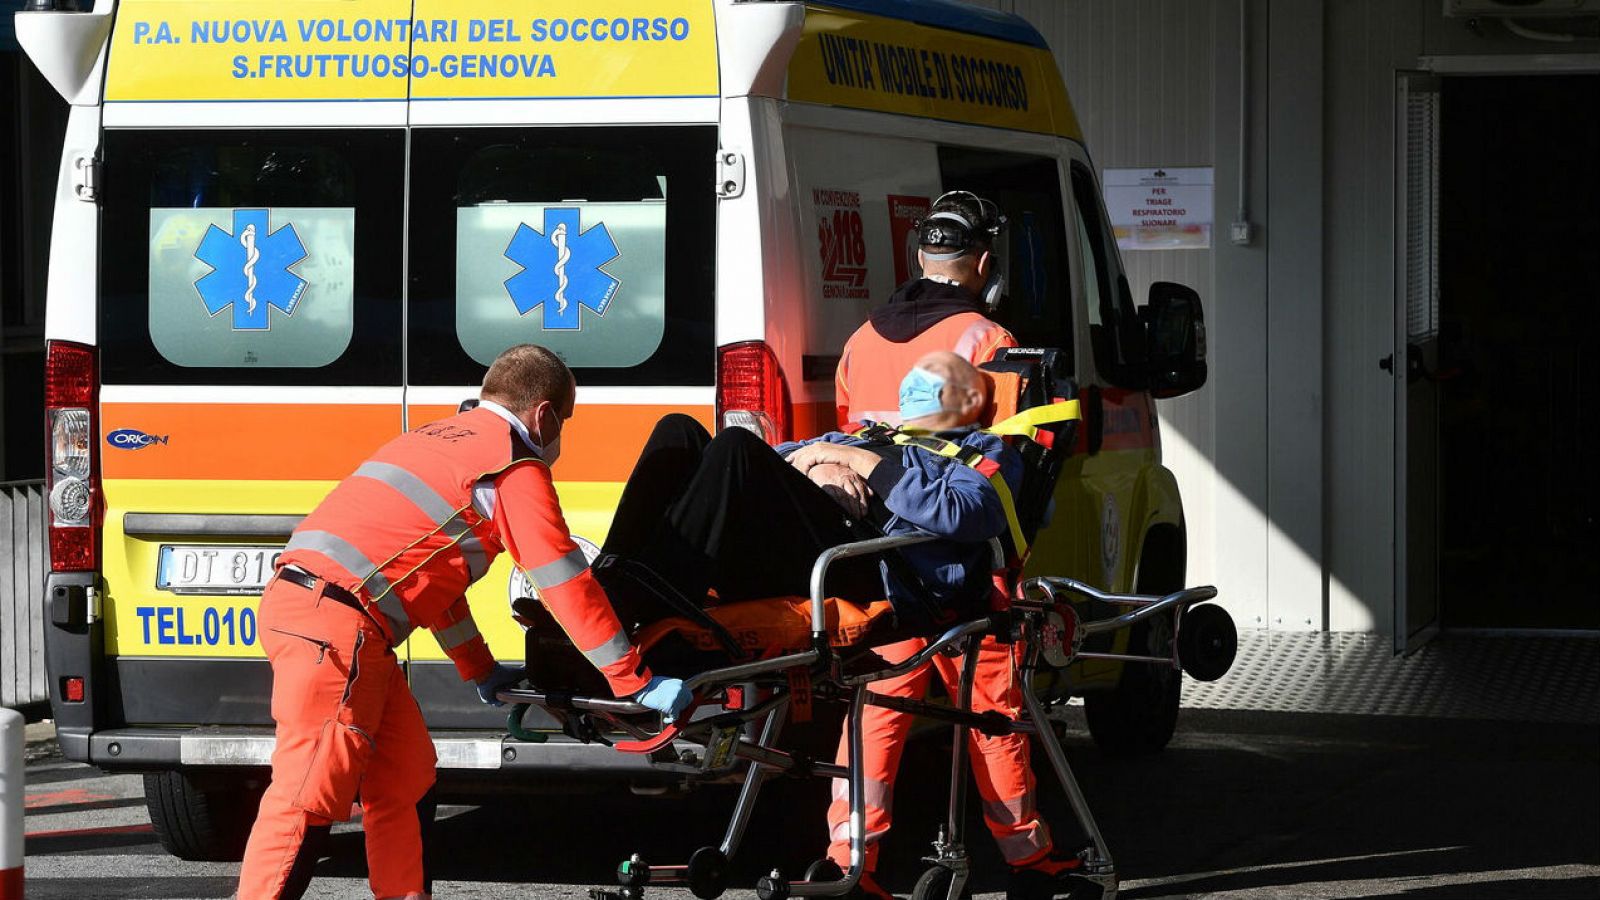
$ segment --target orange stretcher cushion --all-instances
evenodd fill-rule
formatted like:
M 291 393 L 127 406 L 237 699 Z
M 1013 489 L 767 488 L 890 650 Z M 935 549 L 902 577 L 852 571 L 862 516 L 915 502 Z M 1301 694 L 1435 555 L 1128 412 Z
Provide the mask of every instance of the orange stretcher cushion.
M 809 649 L 811 639 L 811 600 L 800 597 L 778 597 L 729 604 L 708 609 L 708 614 L 728 631 L 739 645 L 759 659 Z M 889 628 L 893 620 L 891 604 L 886 600 L 862 604 L 838 598 L 826 600 L 826 619 L 830 642 L 835 647 L 846 647 L 861 643 L 872 633 Z M 719 652 L 724 649 L 717 637 L 705 626 L 685 618 L 670 618 L 650 624 L 634 635 L 635 642 L 643 654 L 669 635 L 678 634 L 698 650 Z
M 996 372 L 979 369 L 989 388 L 989 402 L 981 417 L 981 424 L 987 427 L 1006 420 L 1020 412 L 1018 405 L 1026 385 L 1026 380 L 1021 374 L 1014 372 Z

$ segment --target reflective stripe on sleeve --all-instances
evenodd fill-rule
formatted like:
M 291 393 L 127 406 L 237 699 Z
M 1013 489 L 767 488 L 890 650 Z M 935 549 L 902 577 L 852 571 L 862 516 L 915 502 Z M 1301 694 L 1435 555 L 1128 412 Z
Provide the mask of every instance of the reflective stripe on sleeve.
M 479 538 L 475 534 L 469 533 L 457 544 L 467 564 L 470 580 L 475 581 L 482 577 L 487 572 L 489 565 L 487 554 Z
M 537 589 L 549 589 L 557 587 L 569 581 L 588 569 L 588 562 L 581 548 L 576 548 L 563 556 L 549 563 L 525 571 L 531 584 Z
M 480 637 L 480 633 L 473 619 L 468 618 L 434 631 L 435 637 L 442 649 L 448 652 L 465 644 L 472 639 Z
M 634 649 L 632 643 L 624 632 L 618 630 L 612 637 L 602 644 L 596 647 L 582 651 L 587 659 L 597 668 L 602 668 L 621 661 Z

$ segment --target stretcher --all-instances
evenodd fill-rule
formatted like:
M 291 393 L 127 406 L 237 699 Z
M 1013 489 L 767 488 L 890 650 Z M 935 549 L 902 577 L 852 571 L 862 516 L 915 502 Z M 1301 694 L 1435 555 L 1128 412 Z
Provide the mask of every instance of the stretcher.
M 859 883 L 865 857 L 866 810 L 861 710 L 872 704 L 952 725 L 948 810 L 912 900 L 957 900 L 967 893 L 971 869 L 965 846 L 968 734 L 1028 734 L 1043 748 L 1086 840 L 1072 897 L 1115 898 L 1118 882 L 1113 859 L 1061 747 L 1051 713 L 1065 698 L 1025 689 L 1017 717 L 971 709 L 978 643 L 988 635 L 1012 645 L 1018 683 L 1033 686 L 1041 675 L 1092 658 L 1180 668 L 1197 680 L 1211 681 L 1227 673 L 1236 650 L 1236 631 L 1227 613 L 1216 605 L 1200 605 L 1218 595 L 1214 587 L 1194 587 L 1164 596 L 1111 593 L 1070 577 L 1021 577 L 1019 563 L 1008 568 L 1000 601 L 917 634 L 896 626 L 887 601 L 859 604 L 828 596 L 829 573 L 842 560 L 885 553 L 937 539 L 931 535 L 896 535 L 842 544 L 820 553 L 811 571 L 809 597 L 753 601 L 663 620 L 633 635 L 655 671 L 683 676 L 694 697 L 693 705 L 670 724 L 639 703 L 612 698 L 600 680 L 582 674 L 581 656 L 570 667 L 533 665 L 559 646 L 559 628 L 529 600 L 515 605 L 528 627 L 531 687 L 503 689 L 498 698 L 512 706 L 507 725 L 513 740 L 542 741 L 547 735 L 523 725 L 529 709 L 542 709 L 575 739 L 608 743 L 618 752 L 644 754 L 656 768 L 690 780 L 724 780 L 742 775 L 742 784 L 721 843 L 696 850 L 685 864 L 655 865 L 636 855 L 618 865 L 618 889 L 591 891 L 594 900 L 640 900 L 647 886 L 686 886 L 697 898 L 717 898 L 728 885 L 729 859 L 736 854 L 764 783 L 775 775 L 844 779 L 848 785 L 851 865 L 844 870 L 821 860 L 794 879 L 774 868 L 754 886 L 760 900 L 846 895 Z M 818 760 L 779 746 L 786 722 L 808 716 L 816 702 L 846 705 L 847 765 Z M 963 659 L 957 695 L 947 704 L 878 695 L 871 686 L 926 665 L 941 652 Z M 1164 616 L 1171 624 L 1166 652 L 1153 655 L 1085 651 L 1085 641 Z M 1060 457 L 1072 447 L 1069 426 L 1052 434 L 1023 434 L 1031 475 L 1043 472 L 1024 490 L 1052 492 Z M 913 636 L 927 637 L 927 648 L 901 663 L 889 664 L 871 648 Z M 1050 360 L 1026 359 L 1016 386 L 1020 394 L 1028 381 L 1055 381 L 1057 403 L 1064 381 L 1049 377 Z M 1036 528 L 1046 504 L 1021 499 L 1024 524 Z

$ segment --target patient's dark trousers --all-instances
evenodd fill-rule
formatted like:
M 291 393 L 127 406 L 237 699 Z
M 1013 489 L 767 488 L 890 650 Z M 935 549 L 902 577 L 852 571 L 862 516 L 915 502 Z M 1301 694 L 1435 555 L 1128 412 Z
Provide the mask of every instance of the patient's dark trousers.
M 603 552 L 645 564 L 687 597 L 698 601 L 712 588 L 722 602 L 777 596 L 808 596 L 811 570 L 817 556 L 827 548 L 871 535 L 852 527 L 841 507 L 751 432 L 738 427 L 724 430 L 713 439 L 702 425 L 686 415 L 665 416 L 654 429 L 626 485 Z M 855 559 L 832 566 L 826 586 L 829 595 L 857 600 L 883 600 L 884 586 L 874 559 Z

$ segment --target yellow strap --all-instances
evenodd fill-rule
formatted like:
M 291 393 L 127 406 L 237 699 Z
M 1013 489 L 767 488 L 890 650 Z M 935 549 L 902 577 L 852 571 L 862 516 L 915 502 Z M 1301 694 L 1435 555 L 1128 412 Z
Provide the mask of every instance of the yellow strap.
M 960 462 L 973 468 L 986 457 L 979 452 L 962 453 L 966 449 L 960 444 L 925 434 L 908 434 L 896 430 L 891 437 L 895 444 L 914 446 Z M 999 497 L 1013 542 L 1015 551 L 1019 558 L 1026 556 L 1028 545 L 1016 511 L 1013 496 L 999 469 L 987 477 Z M 1077 416 L 1077 401 L 1070 401 L 1073 415 L 1060 418 L 1044 418 L 1044 422 L 1060 421 Z M 1049 409 L 1052 407 L 1040 407 L 1036 409 Z
M 896 431 L 892 436 L 893 442 L 898 445 L 909 445 L 932 452 L 947 458 L 955 458 L 960 454 L 963 448 L 959 444 L 952 442 L 923 433 Z
M 1019 559 L 1027 557 L 1028 545 L 1016 511 L 1012 495 L 1000 472 L 996 471 L 989 479 L 997 492 L 1007 520 L 1008 527 L 1012 536 L 1015 552 Z
M 1081 415 L 1080 402 L 1075 399 L 1035 407 L 1025 410 L 984 430 L 989 433 L 999 435 L 1015 435 L 1035 439 L 1038 426 L 1079 419 Z

